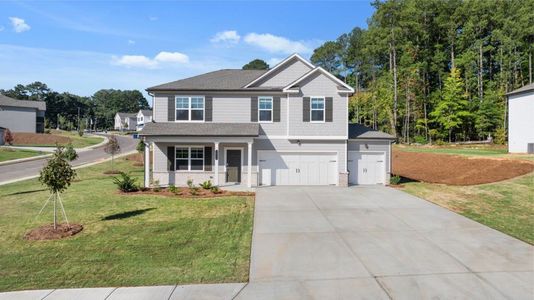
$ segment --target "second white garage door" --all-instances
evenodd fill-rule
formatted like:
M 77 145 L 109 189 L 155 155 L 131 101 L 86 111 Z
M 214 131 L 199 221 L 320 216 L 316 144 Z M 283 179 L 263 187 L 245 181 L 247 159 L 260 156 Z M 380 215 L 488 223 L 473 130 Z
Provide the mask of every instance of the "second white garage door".
M 385 184 L 385 154 L 382 152 L 365 152 L 349 151 L 347 165 L 349 173 L 349 184 L 359 184 L 363 185 L 370 184 Z
M 337 153 L 298 153 L 267 151 L 258 151 L 260 184 L 264 185 L 337 185 L 338 171 Z

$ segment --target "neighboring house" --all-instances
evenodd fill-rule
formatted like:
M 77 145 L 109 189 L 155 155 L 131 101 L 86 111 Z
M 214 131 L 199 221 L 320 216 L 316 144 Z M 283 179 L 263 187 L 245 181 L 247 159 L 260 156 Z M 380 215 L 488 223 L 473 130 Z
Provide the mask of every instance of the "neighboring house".
M 44 128 L 46 105 L 44 101 L 17 100 L 0 94 L 0 127 L 8 128 L 12 132 L 21 132 L 42 133 L 44 132 Z
M 139 131 L 143 129 L 145 123 L 153 122 L 152 121 L 152 110 L 139 110 L 139 113 L 138 111 L 136 119 L 137 121 L 136 130 Z
M 508 149 L 510 153 L 534 153 L 534 83 L 532 83 L 523 87 L 508 93 L 507 95 L 508 99 Z
M 348 97 L 354 92 L 351 87 L 323 69 L 313 65 L 295 53 L 270 70 L 221 70 L 148 88 L 148 92 L 153 98 L 153 123 L 146 123 L 140 134 L 148 145 L 153 144 L 153 158 L 152 179 L 162 185 L 175 184 L 183 187 L 190 178 L 197 184 L 210 179 L 215 185 L 242 183 L 248 186 L 267 185 L 316 185 L 385 184 L 389 182 L 390 173 L 392 136 L 358 125 L 348 125 Z M 145 150 L 145 185 L 150 183 L 150 165 L 149 152 Z
M 5 132 L 6 128 L 2 127 L 0 127 L 0 145 L 4 145 L 5 144 L 4 137 Z
M 116 130 L 125 131 L 132 130 L 136 130 L 137 121 L 137 114 L 135 113 L 123 113 L 119 112 L 115 114 L 114 123 L 114 129 Z

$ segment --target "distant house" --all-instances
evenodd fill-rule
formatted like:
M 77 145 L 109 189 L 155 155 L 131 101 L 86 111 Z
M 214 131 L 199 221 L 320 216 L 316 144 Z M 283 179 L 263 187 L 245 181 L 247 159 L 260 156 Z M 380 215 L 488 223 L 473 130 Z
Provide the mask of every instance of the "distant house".
M 508 118 L 508 151 L 511 153 L 534 153 L 534 82 L 507 94 L 508 100 L 509 115 Z
M 136 130 L 136 126 L 137 114 L 135 113 L 123 113 L 119 112 L 115 114 L 114 125 L 114 129 L 117 130 L 125 131 L 130 130 Z
M 139 112 L 137 114 L 137 121 L 136 130 L 139 131 L 143 129 L 145 123 L 153 122 L 152 121 L 152 110 L 139 110 Z
M 44 123 L 46 107 L 46 103 L 43 101 L 38 101 L 18 100 L 0 94 L 0 126 L 8 129 L 12 132 L 19 132 L 42 133 L 44 132 Z

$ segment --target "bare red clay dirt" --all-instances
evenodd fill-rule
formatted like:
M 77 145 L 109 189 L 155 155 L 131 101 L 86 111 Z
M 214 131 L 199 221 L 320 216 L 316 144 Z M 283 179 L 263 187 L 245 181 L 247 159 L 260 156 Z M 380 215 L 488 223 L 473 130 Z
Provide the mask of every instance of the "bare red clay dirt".
M 55 230 L 52 224 L 45 225 L 34 229 L 28 232 L 24 237 L 25 239 L 30 240 L 53 240 L 60 239 L 72 236 L 82 231 L 83 226 L 79 224 L 72 224 L 68 225 L 64 223 L 60 224 L 57 224 L 57 228 Z
M 429 153 L 406 152 L 397 150 L 393 152 L 393 174 L 419 181 L 433 183 L 438 183 L 452 185 L 475 185 L 500 181 L 512 178 L 529 173 L 534 171 L 534 163 L 526 161 L 499 159 L 472 158 L 460 156 Z
M 16 145 L 41 145 L 41 144 L 45 145 L 66 144 L 70 143 L 71 139 L 67 137 L 50 134 L 28 133 L 13 133 L 13 139 L 14 137 L 13 144 Z

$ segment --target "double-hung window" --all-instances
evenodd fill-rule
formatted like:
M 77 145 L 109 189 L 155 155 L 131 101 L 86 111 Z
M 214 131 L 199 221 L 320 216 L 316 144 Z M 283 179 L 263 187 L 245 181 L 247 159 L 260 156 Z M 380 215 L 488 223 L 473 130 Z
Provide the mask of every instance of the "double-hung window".
M 273 98 L 271 97 L 259 97 L 258 100 L 258 120 L 261 122 L 271 122 L 273 121 L 272 116 L 273 118 Z
M 176 171 L 204 171 L 204 147 L 175 147 L 175 161 Z
M 325 98 L 323 97 L 311 97 L 310 104 L 310 112 L 311 116 L 310 118 L 311 122 L 324 122 L 325 120 Z
M 177 121 L 204 121 L 204 111 L 205 105 L 203 96 L 193 96 L 189 97 L 179 96 L 175 96 L 176 118 Z

